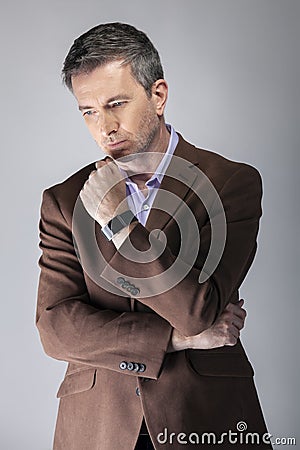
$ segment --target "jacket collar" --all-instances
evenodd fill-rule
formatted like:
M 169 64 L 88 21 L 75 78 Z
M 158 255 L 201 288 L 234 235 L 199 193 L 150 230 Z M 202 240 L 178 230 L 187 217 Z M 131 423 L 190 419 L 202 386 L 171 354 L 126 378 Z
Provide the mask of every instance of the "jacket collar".
M 145 226 L 150 231 L 157 229 L 163 229 L 173 217 L 178 209 L 183 206 L 184 201 L 197 177 L 197 172 L 194 166 L 198 164 L 197 153 L 197 149 L 192 145 L 185 141 L 179 133 L 179 141 L 173 156 L 165 174 L 153 204 Z

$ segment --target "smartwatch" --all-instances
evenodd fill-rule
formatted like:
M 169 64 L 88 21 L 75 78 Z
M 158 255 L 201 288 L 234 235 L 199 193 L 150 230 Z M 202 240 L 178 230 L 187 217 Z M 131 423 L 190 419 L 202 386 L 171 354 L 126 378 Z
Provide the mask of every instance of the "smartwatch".
M 120 231 L 131 223 L 135 221 L 138 221 L 137 217 L 133 214 L 131 210 L 128 210 L 112 218 L 105 226 L 100 229 L 109 241 Z

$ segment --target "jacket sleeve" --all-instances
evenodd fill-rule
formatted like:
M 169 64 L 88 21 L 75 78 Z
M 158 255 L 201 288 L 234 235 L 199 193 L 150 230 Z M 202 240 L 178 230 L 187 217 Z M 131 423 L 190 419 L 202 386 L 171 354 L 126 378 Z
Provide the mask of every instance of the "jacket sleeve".
M 120 283 L 120 278 L 132 284 L 137 287 L 138 291 L 136 298 L 145 305 L 151 308 L 160 316 L 165 319 L 175 328 L 184 335 L 188 336 L 195 335 L 210 327 L 231 300 L 235 296 L 253 261 L 257 246 L 256 241 L 261 213 L 261 207 L 262 187 L 261 178 L 257 170 L 246 164 L 242 164 L 229 178 L 220 190 L 219 194 L 226 216 L 227 234 L 225 247 L 220 261 L 216 269 L 205 282 L 199 283 L 199 276 L 202 268 L 210 245 L 211 235 L 211 229 L 209 221 L 201 227 L 200 238 L 201 246 L 196 262 L 190 269 L 186 277 L 176 284 L 169 290 L 158 295 L 152 295 L 154 288 L 153 277 L 148 274 L 155 275 L 158 284 L 160 279 L 159 275 L 163 274 L 176 262 L 179 271 L 184 271 L 186 263 L 175 257 L 167 246 L 161 252 L 161 245 L 151 236 L 151 249 L 149 242 L 149 231 L 138 223 L 127 239 L 113 256 L 102 272 L 101 276 L 116 286 Z M 130 254 L 132 248 L 137 249 L 141 252 L 152 251 L 151 261 L 146 264 L 139 262 L 134 262 Z M 115 276 L 118 271 L 122 273 L 122 277 Z
M 40 225 L 40 245 L 42 253 L 39 263 L 41 271 L 40 275 L 36 316 L 36 322 L 45 352 L 51 357 L 69 362 L 86 364 L 96 367 L 101 367 L 132 375 L 139 375 L 154 379 L 158 378 L 169 341 L 172 329 L 169 323 L 163 318 L 156 314 L 151 313 L 123 312 L 101 309 L 92 304 L 87 289 L 82 269 L 75 252 L 70 227 L 67 223 L 51 190 L 46 190 L 43 196 Z M 124 366 L 124 362 L 133 364 L 128 369 Z

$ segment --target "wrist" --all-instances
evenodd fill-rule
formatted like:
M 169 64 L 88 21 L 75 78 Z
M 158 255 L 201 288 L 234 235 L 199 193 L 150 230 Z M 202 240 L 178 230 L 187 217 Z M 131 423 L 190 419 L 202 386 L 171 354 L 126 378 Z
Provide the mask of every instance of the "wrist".
M 185 336 L 181 334 L 175 329 L 173 329 L 173 333 L 172 334 L 170 343 L 172 348 L 172 351 L 181 351 L 190 348 L 192 348 L 192 337 L 188 336 Z
M 101 227 L 101 230 L 108 240 L 111 240 L 117 235 L 124 229 L 128 229 L 131 223 L 138 220 L 135 215 L 134 215 L 130 209 L 126 209 L 128 210 L 121 212 L 112 218 L 106 225 Z M 125 231 L 124 234 L 126 234 Z
M 130 233 L 135 227 L 137 223 L 136 221 L 129 224 L 129 225 L 125 227 L 112 237 L 112 241 L 116 248 L 119 249 L 125 240 L 126 240 Z

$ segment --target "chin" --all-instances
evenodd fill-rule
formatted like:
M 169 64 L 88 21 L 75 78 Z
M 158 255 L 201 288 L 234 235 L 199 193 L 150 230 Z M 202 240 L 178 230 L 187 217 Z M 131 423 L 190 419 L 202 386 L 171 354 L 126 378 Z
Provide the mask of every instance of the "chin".
M 123 162 L 125 163 L 133 160 L 134 158 L 134 154 L 132 154 L 127 150 L 120 150 L 116 151 L 110 151 L 110 155 L 114 160 L 118 160 L 120 164 L 121 163 Z
M 129 153 L 128 149 L 122 148 L 114 149 L 99 145 L 100 149 L 108 156 L 114 159 L 118 159 L 122 157 L 127 156 Z
M 128 148 L 109 149 L 107 149 L 106 153 L 110 155 L 114 160 L 120 160 L 120 162 L 125 162 L 134 160 L 136 156 L 136 152 L 133 151 L 127 147 Z

